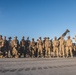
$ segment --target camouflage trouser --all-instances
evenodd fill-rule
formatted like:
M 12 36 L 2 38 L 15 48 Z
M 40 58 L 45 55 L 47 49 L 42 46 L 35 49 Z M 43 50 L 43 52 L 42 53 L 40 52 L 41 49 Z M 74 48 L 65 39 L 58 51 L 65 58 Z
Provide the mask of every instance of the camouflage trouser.
M 31 54 L 33 58 L 34 56 L 34 50 L 32 50 L 32 54 Z
M 8 58 L 12 57 L 12 50 L 8 50 L 8 55 L 7 53 L 8 57 Z
M 12 54 L 14 57 L 18 57 L 18 52 L 15 47 L 14 49 L 13 47 Z
M 2 49 L 3 57 L 7 57 L 7 50 L 8 50 L 6 46 L 3 46 Z
M 20 58 L 23 53 L 24 57 L 26 57 L 26 55 L 27 51 L 25 46 L 21 46 L 21 49 Z
M 64 57 L 64 45 L 63 45 L 58 48 L 60 48 L 59 51 L 59 55 Z
M 53 48 L 54 56 L 58 56 L 57 57 L 59 56 L 58 51 L 58 47 L 55 47 Z
M 0 47 L 0 58 L 4 57 L 3 56 L 2 47 Z
M 12 57 L 12 47 L 10 46 L 8 47 L 7 56 L 8 58 Z
M 39 46 L 38 51 L 38 57 L 41 56 L 42 58 L 42 46 Z
M 45 49 L 46 49 L 45 57 L 46 56 L 50 57 L 50 48 L 46 47 Z
M 72 51 L 72 47 L 66 47 L 66 57 L 70 56 L 69 55 L 69 51 L 70 53 L 71 58 L 73 55 Z

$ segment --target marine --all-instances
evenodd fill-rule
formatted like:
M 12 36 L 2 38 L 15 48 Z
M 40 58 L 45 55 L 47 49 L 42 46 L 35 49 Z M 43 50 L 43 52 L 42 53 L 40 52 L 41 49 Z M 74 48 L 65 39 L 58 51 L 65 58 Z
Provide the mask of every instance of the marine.
M 36 51 L 34 38 L 32 38 L 32 41 L 30 43 L 30 55 L 31 57 L 35 57 L 35 51 Z
M 49 38 L 46 38 L 45 43 L 45 49 L 46 51 L 45 55 L 46 57 L 50 57 L 50 52 L 51 54 L 50 50 L 51 46 L 51 42 L 50 42 Z
M 73 57 L 72 48 L 72 39 L 71 41 L 70 36 L 68 36 L 68 39 L 66 41 L 66 57 L 69 57 L 69 51 L 70 53 L 70 57 Z
M 20 42 L 20 58 L 23 54 L 24 57 L 26 57 L 27 49 L 26 48 L 26 44 L 25 37 L 23 36 L 21 41 Z
M 8 41 L 6 40 L 6 36 L 4 36 L 3 41 L 4 42 L 3 49 L 3 57 L 7 58 L 5 57 L 7 57 L 8 47 Z
M 53 44 L 53 49 L 54 55 L 55 57 L 59 57 L 59 40 L 58 42 L 57 37 L 54 37 Z
M 3 58 L 3 50 L 2 50 L 4 43 L 2 36 L 1 34 L 0 36 L 0 58 Z
M 10 58 L 12 57 L 12 47 L 13 49 L 12 37 L 8 37 L 8 48 L 7 53 L 7 57 Z
M 26 40 L 26 45 L 27 53 L 27 57 L 30 57 L 30 50 L 29 49 L 30 41 L 28 36 Z
M 65 53 L 64 49 L 65 51 L 65 41 L 61 35 L 61 37 L 59 41 L 59 53 L 60 57 L 65 57 L 64 51 Z
M 38 57 L 43 57 L 43 42 L 40 36 L 39 39 L 37 43 L 38 47 L 37 45 L 38 49 Z
M 12 41 L 13 45 L 12 54 L 13 57 L 18 58 L 18 50 L 19 42 L 17 38 L 18 37 L 14 37 L 14 40 Z

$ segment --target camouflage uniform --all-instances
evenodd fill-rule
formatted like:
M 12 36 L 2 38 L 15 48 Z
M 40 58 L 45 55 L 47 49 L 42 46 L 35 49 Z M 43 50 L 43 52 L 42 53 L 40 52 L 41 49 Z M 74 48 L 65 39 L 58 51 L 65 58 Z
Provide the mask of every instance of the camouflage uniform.
M 29 58 L 30 56 L 30 52 L 29 48 L 30 42 L 29 37 L 27 37 L 26 43 L 27 55 Z
M 66 41 L 66 57 L 68 57 L 69 55 L 69 50 L 70 52 L 70 56 L 72 57 L 73 57 L 72 48 L 72 39 L 71 41 L 70 36 L 68 36 L 68 39 Z
M 6 36 L 4 36 L 3 42 L 4 40 L 3 52 L 3 56 L 6 57 L 7 57 L 8 47 L 8 41 L 6 40 Z
M 59 53 L 61 58 L 61 56 L 64 57 L 64 52 L 65 48 L 64 50 L 65 45 L 65 41 L 62 36 L 59 41 Z
M 26 56 L 27 51 L 26 48 L 26 42 L 24 38 L 24 36 L 23 36 L 21 41 L 20 42 L 20 48 L 21 46 L 20 53 L 20 58 L 23 53 L 25 58 Z
M 2 35 L 0 35 L 0 58 L 4 57 L 3 56 L 3 52 L 2 47 L 3 49 L 4 42 L 2 38 Z
M 46 37 L 44 37 L 43 44 L 43 57 L 47 56 L 46 55 L 45 43 Z
M 46 57 L 50 57 L 50 53 L 51 43 L 49 39 L 47 38 L 46 37 L 45 43 L 45 47 L 46 53 Z
M 36 58 L 38 55 L 38 53 L 37 42 L 35 42 L 35 48 L 34 53 Z
M 31 52 L 30 56 L 32 57 L 35 57 L 35 51 L 36 51 L 34 38 L 32 38 L 32 42 L 30 42 L 30 54 Z
M 18 52 L 16 48 L 17 47 L 13 47 L 12 52 L 13 57 L 18 58 Z
M 38 57 L 42 57 L 43 53 L 42 54 L 43 47 L 43 43 L 41 39 L 41 37 L 40 37 L 37 43 L 38 51 Z
M 17 37 L 14 37 L 14 40 L 12 41 L 13 45 L 12 53 L 13 57 L 18 58 L 18 52 L 19 40 L 18 42 Z
M 59 49 L 58 45 L 59 47 L 59 42 L 56 37 L 55 37 L 53 41 L 53 48 L 54 56 L 60 57 L 59 56 L 59 55 L 58 52 L 59 54 L 58 47 Z
M 11 39 L 13 38 L 9 37 L 8 40 L 9 38 L 8 43 L 8 47 L 7 56 L 8 58 L 12 57 L 12 52 L 13 44 Z

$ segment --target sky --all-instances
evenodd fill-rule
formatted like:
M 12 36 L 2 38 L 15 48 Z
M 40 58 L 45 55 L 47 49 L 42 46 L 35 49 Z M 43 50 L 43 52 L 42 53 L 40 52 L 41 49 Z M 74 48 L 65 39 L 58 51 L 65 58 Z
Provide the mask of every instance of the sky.
M 13 39 L 14 36 L 17 36 L 19 40 L 23 37 L 21 36 L 25 36 L 25 39 L 29 36 L 30 39 L 35 38 L 35 40 L 40 37 L 44 38 L 45 37 L 50 37 L 48 38 L 53 39 L 55 35 L 56 37 L 57 35 L 57 38 L 61 36 L 62 34 L 63 33 L 64 33 L 66 29 L 69 29 L 70 31 L 71 32 L 67 35 L 71 35 L 69 36 L 74 37 L 76 34 L 76 0 L 0 0 L 0 35 L 7 36 L 7 39 L 10 35 Z

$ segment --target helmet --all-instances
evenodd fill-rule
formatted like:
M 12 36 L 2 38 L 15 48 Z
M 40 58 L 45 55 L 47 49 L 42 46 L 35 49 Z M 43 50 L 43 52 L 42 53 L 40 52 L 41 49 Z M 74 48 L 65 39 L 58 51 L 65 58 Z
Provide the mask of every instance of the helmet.
M 31 39 L 34 40 L 34 38 Z

